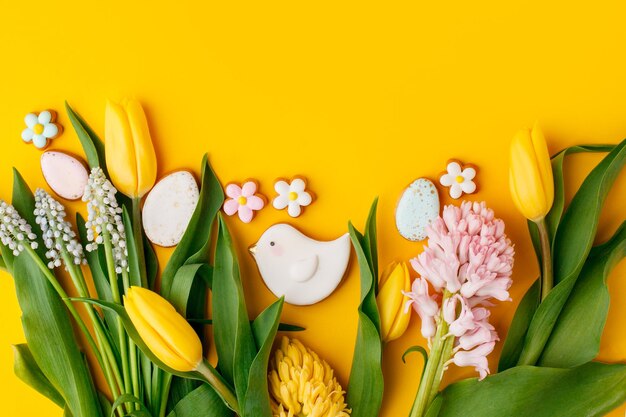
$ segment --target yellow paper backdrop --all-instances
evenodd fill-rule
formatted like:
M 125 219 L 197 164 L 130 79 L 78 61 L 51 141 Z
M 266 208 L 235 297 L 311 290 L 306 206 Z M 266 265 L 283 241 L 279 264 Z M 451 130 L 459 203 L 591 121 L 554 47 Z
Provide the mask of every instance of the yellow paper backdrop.
M 0 0 L 0 198 L 10 199 L 11 167 L 18 167 L 32 187 L 44 186 L 38 160 L 41 152 L 19 139 L 25 113 L 50 108 L 58 110 L 66 132 L 52 143 L 52 148 L 80 153 L 78 141 L 62 108 L 65 98 L 102 134 L 105 98 L 132 94 L 145 104 L 159 158 L 159 175 L 185 167 L 197 173 L 202 154 L 207 152 L 222 182 L 256 178 L 265 194 L 271 197 L 274 178 L 304 174 L 318 198 L 300 219 L 292 220 L 286 214 L 267 207 L 250 226 L 228 219 L 239 250 L 250 313 L 256 314 L 275 298 L 265 288 L 246 249 L 269 225 L 286 220 L 317 239 L 330 239 L 346 232 L 348 219 L 361 228 L 373 197 L 380 196 L 379 230 L 381 263 L 410 258 L 420 252 L 421 245 L 403 240 L 394 229 L 394 207 L 403 188 L 416 177 L 435 178 L 452 156 L 479 165 L 478 192 L 469 198 L 486 201 L 507 224 L 507 231 L 518 251 L 511 302 L 496 306 L 492 320 L 503 338 L 517 303 L 538 272 L 523 218 L 515 210 L 507 190 L 507 143 L 517 128 L 541 121 L 553 152 L 571 144 L 615 142 L 626 136 L 626 59 L 623 2 L 598 2 L 582 7 L 572 2 L 518 1 L 501 2 L 351 1 L 176 2 L 86 1 L 57 2 Z M 358 269 L 354 262 L 343 284 L 330 298 L 312 307 L 285 307 L 284 321 L 308 327 L 299 337 L 333 365 L 343 385 L 347 383 L 356 328 Z M 13 376 L 11 344 L 24 341 L 11 277 L 0 275 L 0 373 L 2 416 L 61 416 L 60 411 Z M 422 343 L 416 316 L 405 336 L 387 347 L 385 358 L 386 391 L 382 417 L 406 416 L 414 396 L 422 363 L 418 356 L 411 356 L 404 366 L 399 357 L 410 344 Z M 612 304 L 599 358 L 608 361 L 626 361 L 626 266 L 623 262 L 610 278 Z M 605 240 L 625 217 L 626 176 L 622 174 L 611 194 L 600 225 L 599 236 Z M 576 155 L 567 161 L 568 196 L 599 158 Z M 471 369 L 452 369 L 445 381 L 475 375 Z M 490 361 L 495 365 L 500 345 Z M 170 251 L 160 250 L 164 262 Z M 85 208 L 71 204 L 71 211 Z

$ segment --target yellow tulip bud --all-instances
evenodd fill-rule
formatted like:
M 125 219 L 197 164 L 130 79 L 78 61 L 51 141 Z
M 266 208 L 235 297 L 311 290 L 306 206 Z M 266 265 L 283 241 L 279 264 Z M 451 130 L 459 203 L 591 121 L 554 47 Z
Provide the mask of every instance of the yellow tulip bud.
M 383 341 L 387 342 L 398 338 L 403 335 L 408 326 L 410 318 L 410 314 L 406 312 L 404 307 L 409 298 L 401 293 L 402 291 L 409 292 L 411 289 L 410 276 L 408 268 L 405 262 L 397 263 L 393 262 L 383 272 L 379 284 L 379 292 L 377 296 L 377 302 L 379 310 L 381 322 L 381 333 Z
M 513 138 L 510 149 L 510 168 L 509 175 L 510 189 L 513 200 L 519 211 L 527 218 L 532 221 L 537 222 L 544 218 L 551 209 L 554 198 L 554 185 L 550 158 L 545 138 L 538 125 L 536 123 L 532 130 L 526 129 L 520 130 Z
M 198 369 L 203 360 L 203 348 L 199 337 L 189 323 L 175 309 L 169 302 L 156 293 L 141 287 L 131 287 L 124 297 L 124 303 L 127 313 L 142 339 L 155 356 L 172 369 L 183 372 L 188 372 Z
M 141 106 L 137 100 L 126 100 L 119 104 L 108 101 L 105 114 L 105 140 L 106 144 L 105 151 L 107 167 L 112 182 L 119 191 L 132 198 L 140 198 L 150 190 L 156 181 L 156 171 L 157 163 L 156 156 L 151 139 L 145 114 Z

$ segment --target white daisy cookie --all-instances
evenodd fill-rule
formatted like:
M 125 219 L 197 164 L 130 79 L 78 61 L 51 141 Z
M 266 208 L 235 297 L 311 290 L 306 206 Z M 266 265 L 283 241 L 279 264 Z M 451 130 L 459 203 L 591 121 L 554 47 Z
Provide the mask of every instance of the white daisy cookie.
M 474 180 L 478 170 L 472 165 L 463 165 L 459 160 L 450 160 L 447 165 L 445 173 L 444 171 L 439 179 L 440 184 L 445 187 L 449 187 L 449 195 L 454 199 L 459 199 L 464 194 L 471 194 L 475 192 L 477 187 Z
M 49 143 L 49 141 L 59 136 L 62 132 L 62 126 L 56 123 L 56 112 L 51 110 L 45 110 L 38 114 L 36 113 L 30 113 L 26 115 L 24 120 L 27 127 L 22 132 L 21 136 L 24 142 L 28 143 L 32 142 L 37 149 L 43 149 L 47 147 Z
M 281 179 L 275 183 L 274 188 L 278 194 L 273 200 L 273 207 L 279 210 L 287 208 L 288 214 L 292 217 L 297 217 L 302 213 L 302 208 L 310 205 L 313 200 L 313 195 L 308 191 L 306 191 L 306 181 L 302 178 L 294 178 L 291 182 Z

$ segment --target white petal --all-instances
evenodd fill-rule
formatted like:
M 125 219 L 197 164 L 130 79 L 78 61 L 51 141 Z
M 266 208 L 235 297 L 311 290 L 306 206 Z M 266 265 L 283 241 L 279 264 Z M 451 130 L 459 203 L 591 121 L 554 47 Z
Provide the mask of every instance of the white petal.
M 474 168 L 470 167 L 464 169 L 461 175 L 467 180 L 471 180 L 475 178 L 476 174 L 476 170 Z
M 27 114 L 24 120 L 26 125 L 30 128 L 33 128 L 37 123 L 38 125 L 38 120 L 37 115 L 33 113 L 28 113 L 30 114 Z
M 457 199 L 461 197 L 462 193 L 462 191 L 461 187 L 459 183 L 455 183 L 450 186 L 450 195 L 453 199 Z
M 301 209 L 300 204 L 297 203 L 297 201 L 290 201 L 288 205 L 288 214 L 292 217 L 298 217 L 301 213 Z
M 281 195 L 288 195 L 290 191 L 290 189 L 289 185 L 286 181 L 280 180 L 275 183 L 274 187 L 275 191 Z
M 291 183 L 290 187 L 290 191 L 291 191 L 299 193 L 304 191 L 306 186 L 306 185 L 305 181 L 299 178 L 295 178 Z
M 44 111 L 40 113 L 38 117 L 38 122 L 43 125 L 50 123 L 52 119 L 52 116 L 51 112 L 47 111 Z
M 450 162 L 447 166 L 447 173 L 455 177 L 461 174 L 461 168 L 460 163 L 452 161 L 454 162 Z
M 463 192 L 467 194 L 469 194 L 473 193 L 476 189 L 476 184 L 472 181 L 464 181 L 464 182 L 460 184 L 460 187 Z
M 32 129 L 28 128 L 27 128 L 23 130 L 21 135 L 22 139 L 26 142 L 30 142 L 32 140 L 34 133 Z
M 53 138 L 57 136 L 59 132 L 58 126 L 56 124 L 52 123 L 47 123 L 49 124 L 44 125 L 43 135 L 48 138 Z
M 298 194 L 297 203 L 301 206 L 307 206 L 311 204 L 312 200 L 312 196 L 308 193 L 303 191 Z
M 454 177 L 449 174 L 445 174 L 440 177 L 440 184 L 447 187 L 451 186 L 454 182 L 455 182 Z
M 281 210 L 285 208 L 289 203 L 289 199 L 287 194 L 283 195 L 280 195 L 274 198 L 273 203 L 273 207 L 279 210 Z
M 36 148 L 41 149 L 45 148 L 47 146 L 48 142 L 47 138 L 44 137 L 46 136 L 34 134 L 33 139 L 33 144 L 34 144 Z

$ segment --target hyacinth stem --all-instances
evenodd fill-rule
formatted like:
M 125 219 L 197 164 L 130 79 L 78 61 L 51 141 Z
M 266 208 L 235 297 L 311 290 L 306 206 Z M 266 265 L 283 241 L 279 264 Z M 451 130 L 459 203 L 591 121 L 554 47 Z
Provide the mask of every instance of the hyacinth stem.
M 141 214 L 141 198 L 137 197 L 132 198 L 132 218 L 133 238 L 135 243 L 138 260 L 140 279 L 142 287 L 149 289 L 147 277 L 143 237 Z
M 439 391 L 439 389 L 445 369 L 445 364 L 451 357 L 454 340 L 454 337 L 450 336 L 446 337 L 449 330 L 449 325 L 443 318 L 443 309 L 441 309 L 438 319 L 438 323 L 436 333 L 432 341 L 432 346 L 428 360 L 423 372 L 418 391 L 412 408 L 409 417 L 424 417 L 431 403 Z M 452 295 L 446 290 L 444 294 L 442 303 Z
M 226 385 L 213 367 L 204 360 L 201 361 L 196 370 L 198 372 L 204 377 L 206 381 L 220 396 L 228 406 L 232 410 L 239 416 L 239 405 L 236 397 L 231 388 Z
M 542 271 L 541 299 L 542 301 L 546 298 L 553 287 L 553 275 L 551 251 L 551 246 L 546 223 L 544 218 L 536 222 L 539 233 L 541 249 Z

